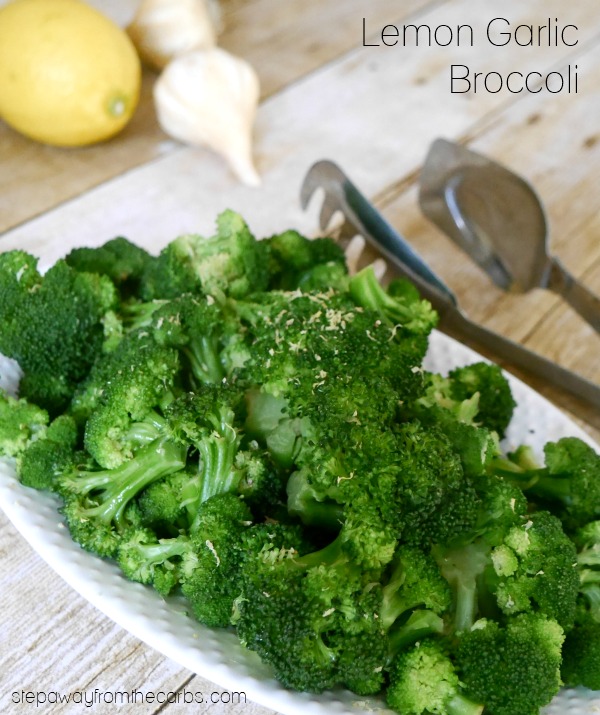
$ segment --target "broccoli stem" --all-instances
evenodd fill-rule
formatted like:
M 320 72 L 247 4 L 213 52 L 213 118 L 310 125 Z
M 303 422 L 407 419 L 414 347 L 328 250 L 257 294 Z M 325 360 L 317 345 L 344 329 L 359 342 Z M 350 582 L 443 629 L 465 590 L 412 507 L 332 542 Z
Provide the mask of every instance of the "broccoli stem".
M 402 302 L 389 295 L 380 283 L 371 266 L 361 271 L 352 278 L 349 285 L 351 295 L 354 301 L 363 308 L 368 308 L 378 312 L 381 316 L 394 323 L 403 324 L 410 321 L 413 317 L 409 310 L 404 306 Z
M 546 470 L 540 470 L 536 480 L 531 483 L 530 489 L 536 496 L 548 499 L 561 501 L 566 504 L 570 499 L 572 483 L 570 478 L 557 476 L 548 476 Z
M 455 606 L 454 625 L 455 631 L 459 633 L 469 630 L 475 621 L 479 603 L 478 580 L 483 573 L 490 560 L 489 554 L 490 548 L 484 541 L 478 541 L 452 550 L 444 553 L 435 553 L 442 574 L 453 589 Z
M 155 300 L 148 302 L 131 301 L 123 304 L 121 310 L 121 316 L 127 329 L 132 331 L 140 328 L 150 326 L 155 312 L 167 302 L 166 300 Z
M 199 504 L 216 495 L 236 490 L 241 478 L 241 472 L 234 469 L 234 460 L 237 449 L 237 440 L 234 433 L 232 433 L 233 438 L 213 436 L 210 440 L 198 444 L 201 465 L 200 474 Z
M 160 436 L 166 425 L 165 421 L 157 412 L 153 411 L 147 415 L 143 421 L 133 423 L 125 435 L 125 441 L 140 445 L 140 446 L 148 444 L 152 442 Z
M 444 630 L 444 622 L 440 617 L 431 611 L 427 610 L 418 610 L 413 612 L 405 624 L 398 628 L 393 628 L 389 636 L 389 651 L 392 658 L 398 653 L 424 638 L 436 634 L 441 635 Z
M 193 339 L 188 347 L 183 350 L 189 361 L 192 373 L 199 382 L 206 384 L 220 384 L 225 376 L 224 370 L 220 360 L 217 342 L 215 339 L 207 336 L 198 336 Z
M 446 709 L 447 715 L 481 715 L 485 706 L 475 703 L 463 695 L 456 693 L 446 704 Z
M 112 470 L 108 470 L 103 473 L 83 472 L 69 484 L 81 481 L 86 490 L 79 493 L 88 493 L 97 486 L 87 489 L 87 484 L 96 484 L 104 479 L 102 486 L 101 503 L 94 507 L 83 509 L 81 513 L 83 517 L 96 518 L 107 524 L 114 521 L 119 528 L 124 528 L 124 514 L 127 504 L 143 489 L 156 480 L 184 468 L 188 448 L 161 438 L 140 449 L 134 458 Z
M 337 562 L 344 563 L 347 561 L 347 557 L 344 553 L 342 547 L 342 538 L 339 536 L 323 548 L 317 551 L 312 552 L 294 560 L 294 564 L 300 568 L 307 569 L 323 565 L 334 566 Z
M 134 549 L 140 556 L 144 563 L 142 568 L 150 568 L 163 563 L 167 560 L 177 556 L 182 556 L 188 552 L 190 547 L 189 542 L 180 538 L 162 539 L 157 544 L 139 544 L 129 548 Z
M 305 525 L 316 526 L 338 532 L 343 522 L 344 510 L 342 506 L 332 500 L 320 500 L 316 491 L 308 482 L 302 471 L 292 473 L 287 483 L 288 505 L 289 514 L 300 518 Z

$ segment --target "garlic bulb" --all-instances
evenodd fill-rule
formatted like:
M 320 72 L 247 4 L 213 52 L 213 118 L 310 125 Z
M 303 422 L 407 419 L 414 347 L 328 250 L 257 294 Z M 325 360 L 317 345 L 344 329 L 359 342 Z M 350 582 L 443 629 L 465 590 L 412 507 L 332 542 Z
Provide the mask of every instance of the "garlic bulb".
M 210 48 L 216 45 L 217 30 L 221 22 L 218 3 L 213 0 L 142 0 L 134 17 L 127 30 L 142 60 L 148 65 L 158 70 L 164 68 L 172 58 L 194 49 Z
M 261 182 L 252 161 L 252 131 L 259 98 L 259 83 L 256 73 L 249 63 L 219 48 L 194 51 L 174 59 L 163 71 L 154 85 L 154 99 L 158 120 L 164 131 L 172 137 L 189 144 L 209 147 L 224 156 L 240 180 L 249 185 L 257 185 Z

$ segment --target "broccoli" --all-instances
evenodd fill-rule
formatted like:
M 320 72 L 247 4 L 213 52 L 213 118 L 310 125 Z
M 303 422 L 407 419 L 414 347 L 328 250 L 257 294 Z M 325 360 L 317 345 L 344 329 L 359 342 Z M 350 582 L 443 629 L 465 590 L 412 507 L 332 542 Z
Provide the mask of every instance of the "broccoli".
M 454 629 L 459 633 L 470 629 L 478 615 L 489 615 L 499 619 L 500 612 L 509 615 L 525 612 L 540 612 L 556 620 L 566 629 L 573 627 L 578 587 L 578 577 L 573 566 L 576 559 L 575 547 L 565 534 L 560 521 L 547 512 L 539 512 L 522 519 L 516 507 L 524 508 L 523 502 L 502 488 L 490 486 L 490 496 L 483 499 L 483 504 L 493 502 L 491 507 L 483 507 L 481 526 L 474 530 L 469 538 L 466 534 L 455 546 L 437 545 L 434 551 L 443 574 L 453 588 L 455 603 Z M 499 518 L 490 518 L 488 530 L 485 526 L 486 517 L 497 508 L 504 509 Z
M 117 294 L 112 281 L 107 277 L 89 273 L 79 273 L 60 260 L 42 277 L 37 270 L 37 259 L 22 251 L 11 251 L 0 255 L 0 352 L 16 360 L 24 372 L 20 385 L 21 396 L 45 409 L 54 417 L 66 408 L 78 383 L 86 376 L 101 349 L 104 338 L 103 317 L 117 306 Z
M 583 619 L 567 634 L 563 648 L 563 661 L 561 671 L 562 678 L 565 684 L 572 687 L 582 685 L 593 690 L 600 690 L 600 623 L 589 618 Z
M 548 442 L 544 447 L 545 467 L 540 467 L 530 448 L 522 447 L 506 458 L 497 461 L 497 471 L 523 488 L 529 499 L 538 501 L 546 508 L 559 516 L 568 531 L 573 531 L 600 517 L 600 457 L 594 449 L 578 438 L 567 437 L 554 442 Z
M 563 662 L 561 672 L 564 682 L 570 686 L 582 685 L 591 689 L 600 690 L 600 521 L 594 521 L 582 527 L 575 532 L 573 539 L 578 549 L 577 564 L 580 582 L 580 592 L 574 628 L 567 633 L 563 651 Z
M 423 715 L 433 713 L 437 715 L 481 715 L 484 707 L 473 701 L 465 694 L 454 664 L 440 641 L 427 639 L 398 655 L 390 669 L 390 681 L 386 693 L 386 699 L 389 706 L 403 715 Z
M 205 239 L 197 235 L 184 235 L 169 244 L 160 254 L 156 260 L 148 264 L 141 281 L 140 295 L 143 300 L 176 298 L 185 293 L 199 293 L 216 298 L 228 295 L 237 298 L 266 289 L 268 282 L 268 244 L 255 240 L 240 215 L 229 210 L 222 213 L 217 220 L 217 233 L 213 238 Z
M 241 367 L 249 357 L 244 342 L 240 336 L 240 327 L 236 319 L 222 307 L 202 297 L 187 294 L 167 302 L 153 313 L 149 329 L 158 344 L 179 350 L 187 368 L 185 372 L 191 374 L 190 387 L 200 384 L 218 384 L 226 377 L 230 376 L 235 369 Z
M 420 299 L 418 292 L 408 281 L 397 281 L 387 293 L 379 282 L 371 265 L 358 273 L 350 280 L 349 289 L 354 301 L 361 307 L 371 309 L 379 313 L 382 319 L 391 325 L 404 332 L 420 335 L 427 335 L 437 324 L 439 318 L 429 302 Z
M 247 562 L 244 573 L 242 593 L 237 606 L 236 625 L 242 641 L 273 666 L 280 680 L 294 689 L 318 691 L 336 684 L 343 685 L 362 695 L 378 692 L 383 685 L 383 669 L 394 653 L 420 637 L 441 630 L 439 616 L 450 606 L 450 592 L 433 559 L 415 547 L 400 547 L 395 556 L 388 576 L 376 571 L 362 570 L 352 559 L 340 535 L 335 540 L 320 550 L 300 556 L 295 549 L 265 549 Z
M 138 293 L 141 278 L 150 265 L 156 260 L 143 249 L 132 243 L 123 237 L 117 237 L 96 248 L 83 247 L 74 249 L 66 256 L 65 261 L 68 265 L 79 272 L 90 273 L 96 273 L 110 278 L 120 292 L 122 300 Z
M 44 434 L 48 423 L 48 415 L 46 411 L 24 399 L 17 399 L 6 394 L 0 389 L 0 455 L 14 457 L 23 452 L 28 445 Z
M 577 563 L 581 597 L 591 620 L 600 623 L 600 521 L 594 521 L 580 528 L 575 534 L 573 539 L 578 549 L 577 558 Z
M 461 636 L 456 655 L 458 674 L 470 698 L 484 704 L 489 715 L 531 715 L 550 702 L 561 686 L 560 670 L 561 660 L 561 650 L 564 640 L 564 631 L 557 622 L 541 614 L 526 613 L 509 618 L 505 626 L 486 619 L 477 621 L 472 628 Z
M 498 439 L 496 434 L 480 424 L 480 393 L 476 392 L 461 399 L 455 398 L 452 380 L 433 373 L 424 374 L 425 386 L 423 393 L 411 404 L 405 405 L 403 409 L 407 416 L 419 419 L 424 425 L 435 425 L 443 431 L 460 457 L 466 474 L 472 477 L 478 477 L 486 471 L 493 460 L 499 453 Z M 479 366 L 488 367 L 483 362 L 468 367 L 475 372 Z M 506 382 L 506 390 L 511 394 Z M 504 380 L 500 374 L 499 379 Z
M 121 536 L 131 527 L 139 525 L 139 512 L 135 512 L 136 519 L 132 520 L 127 508 L 131 501 L 146 487 L 154 481 L 184 468 L 186 463 L 187 447 L 165 438 L 158 438 L 137 451 L 134 457 L 112 469 L 92 469 L 89 464 L 74 464 L 58 477 L 57 489 L 66 502 L 62 510 L 73 538 L 85 549 L 102 556 L 116 556 Z
M 484 427 L 503 437 L 512 417 L 516 404 L 512 395 L 510 387 L 499 366 L 482 362 L 451 370 L 448 376 L 451 394 L 454 399 L 459 402 L 469 399 L 478 394 L 478 407 L 476 421 Z
M 175 589 L 179 583 L 181 563 L 183 559 L 191 550 L 191 545 L 188 537 L 184 535 L 169 539 L 159 539 L 153 530 L 133 525 L 130 530 L 126 531 L 117 546 L 116 559 L 125 576 L 131 580 L 141 583 L 151 585 L 160 593 L 165 596 Z
M 40 490 L 57 491 L 56 480 L 71 466 L 75 459 L 75 450 L 79 441 L 79 436 L 77 426 L 73 418 L 68 415 L 59 415 L 47 428 L 40 438 L 30 443 L 17 458 L 17 469 L 20 480 L 24 485 Z
M 105 358 L 105 363 L 92 372 L 84 394 L 79 398 L 78 410 L 91 410 L 85 426 L 85 447 L 101 466 L 111 469 L 131 458 L 137 449 L 159 437 L 165 430 L 165 421 L 162 414 L 178 392 L 178 379 L 180 363 L 177 351 L 159 346 L 142 331 L 133 333 L 123 340 L 116 351 Z
M 348 278 L 344 253 L 340 246 L 329 238 L 319 238 L 310 240 L 293 230 L 289 230 L 265 240 L 270 250 L 270 269 L 269 290 L 292 291 L 300 287 L 305 292 L 322 289 L 337 288 L 347 285 Z
M 282 547 L 266 546 L 246 562 L 242 575 L 242 591 L 236 602 L 235 624 L 242 643 L 259 654 L 263 660 L 272 666 L 278 679 L 286 686 L 298 690 L 318 692 L 338 684 L 347 686 L 362 694 L 378 692 L 383 684 L 383 667 L 386 656 L 386 645 L 375 609 L 381 598 L 369 585 L 371 581 L 368 572 L 364 573 L 346 555 L 339 538 L 322 549 L 301 555 L 293 542 Z
M 23 485 L 53 492 L 62 502 L 61 512 L 74 540 L 84 549 L 117 562 L 126 578 L 183 599 L 190 615 L 210 627 L 234 628 L 241 643 L 257 653 L 284 686 L 313 693 L 344 686 L 360 696 L 382 694 L 399 713 L 427 715 L 534 715 L 558 690 L 561 674 L 566 683 L 598 687 L 600 643 L 600 457 L 582 441 L 571 438 L 547 444 L 545 465 L 538 464 L 527 446 L 504 456 L 500 447 L 515 404 L 502 370 L 484 362 L 454 369 L 446 377 L 422 369 L 429 335 L 438 321 L 434 310 L 405 279 L 381 288 L 371 267 L 350 278 L 342 249 L 330 239 L 310 240 L 291 230 L 257 242 L 238 213 L 224 211 L 212 238 L 182 235 L 154 258 L 122 237 L 94 249 L 76 249 L 41 277 L 34 257 L 18 250 L 0 255 L 0 350 L 20 361 L 24 374 L 20 400 L 0 394 L 0 453 L 14 461 Z

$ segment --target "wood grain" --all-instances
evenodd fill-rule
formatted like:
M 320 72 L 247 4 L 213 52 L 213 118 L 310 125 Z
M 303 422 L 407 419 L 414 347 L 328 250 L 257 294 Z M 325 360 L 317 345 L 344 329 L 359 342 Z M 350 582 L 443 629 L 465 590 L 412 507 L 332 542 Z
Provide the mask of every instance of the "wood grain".
M 309 233 L 316 233 L 316 206 L 304 215 L 298 207 L 299 183 L 312 162 L 325 156 L 338 160 L 367 195 L 376 197 L 389 219 L 405 233 L 457 293 L 470 316 L 587 376 L 599 380 L 598 337 L 557 298 L 542 291 L 519 297 L 501 293 L 418 213 L 415 180 L 429 144 L 437 136 L 459 139 L 511 166 L 533 182 L 547 206 L 552 227 L 551 248 L 591 288 L 600 292 L 600 225 L 597 216 L 600 157 L 600 60 L 596 4 L 506 0 L 501 13 L 519 23 L 552 16 L 580 26 L 581 45 L 572 50 L 560 48 L 491 52 L 487 45 L 438 51 L 422 48 L 358 48 L 356 24 L 363 7 L 374 23 L 412 17 L 430 23 L 485 22 L 485 13 L 474 16 L 470 0 L 392 2 L 387 1 L 335 3 L 331 0 L 223 0 L 227 29 L 221 44 L 256 63 L 265 96 L 257 122 L 257 157 L 264 184 L 259 192 L 237 185 L 222 162 L 207 151 L 184 147 L 168 140 L 158 129 L 150 105 L 153 75 L 146 74 L 142 106 L 130 128 L 112 143 L 77 151 L 56 150 L 29 142 L 0 126 L 0 231 L 7 231 L 0 244 L 3 249 L 23 248 L 41 256 L 46 266 L 78 244 L 96 245 L 121 233 L 154 250 L 184 231 L 210 232 L 216 213 L 227 205 L 243 212 L 258 235 L 295 225 Z M 10 703 L 10 693 L 18 689 L 75 690 L 219 690 L 146 647 L 95 610 L 49 569 L 0 513 L 0 637 L 0 713 L 29 712 Z M 571 60 L 579 62 L 581 87 L 578 97 L 449 96 L 448 67 L 451 62 L 467 62 L 479 71 L 560 67 Z M 94 0 L 97 5 L 126 23 L 135 4 L 134 0 Z M 267 715 L 269 709 L 249 705 L 199 707 L 200 712 Z M 190 711 L 178 705 L 136 707 L 141 715 Z M 44 712 L 72 715 L 83 710 L 56 706 Z M 592 436 L 600 435 L 581 420 L 587 415 L 571 405 L 572 411 Z M 97 706 L 92 713 L 113 713 L 114 707 Z M 551 398 L 557 397 L 551 387 L 536 385 Z
M 176 150 L 180 145 L 167 137 L 158 126 L 152 99 L 152 89 L 157 74 L 145 70 L 140 103 L 132 121 L 121 134 L 109 141 L 91 147 L 67 149 L 40 145 L 18 134 L 0 122 L 0 234 L 113 178 Z M 252 62 L 261 78 L 263 96 L 268 96 L 318 67 L 346 52 L 359 43 L 358 0 L 343 4 L 323 3 L 318 0 L 289 0 L 284 4 L 264 0 L 256 3 L 224 3 L 225 30 L 219 41 L 220 45 Z M 411 0 L 392 10 L 388 0 L 375 0 L 365 13 L 374 24 L 388 17 L 398 22 L 432 2 L 427 0 Z M 138 0 L 110 1 L 96 2 L 96 6 L 123 25 L 130 20 Z

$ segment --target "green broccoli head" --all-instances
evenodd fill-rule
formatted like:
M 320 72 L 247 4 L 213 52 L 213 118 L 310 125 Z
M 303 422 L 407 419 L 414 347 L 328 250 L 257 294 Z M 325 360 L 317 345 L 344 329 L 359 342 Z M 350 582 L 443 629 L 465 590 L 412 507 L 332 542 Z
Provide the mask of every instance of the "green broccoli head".
M 77 385 L 88 373 L 104 341 L 103 317 L 117 306 L 117 294 L 112 281 L 107 277 L 89 273 L 80 273 L 60 260 L 42 277 L 37 270 L 37 259 L 21 251 L 12 251 L 0 255 L 0 352 L 16 360 L 25 374 L 20 384 L 20 392 L 22 396 L 46 409 L 53 415 L 59 414 L 68 404 Z
M 94 273 L 106 276 L 112 281 L 119 290 L 122 298 L 137 295 L 141 279 L 148 267 L 155 259 L 143 249 L 132 243 L 123 237 L 117 237 L 96 248 L 83 247 L 74 249 L 66 256 L 65 261 L 68 265 L 79 272 Z
M 514 409 L 516 405 L 508 382 L 499 366 L 487 363 L 479 362 L 468 366 L 457 368 L 449 373 L 450 391 L 453 398 L 459 403 L 472 398 L 477 394 L 478 398 L 476 422 L 486 428 L 496 432 L 499 436 L 503 437 L 512 417 Z
M 456 655 L 459 676 L 471 698 L 484 704 L 489 715 L 511 715 L 536 713 L 556 695 L 561 685 L 561 650 L 564 640 L 564 632 L 558 623 L 540 614 L 522 614 L 508 619 L 505 627 L 491 620 L 478 620 L 471 630 L 462 634 Z
M 375 609 L 379 599 L 369 574 L 360 570 L 348 557 L 339 538 L 322 549 L 301 556 L 298 550 L 302 545 L 288 542 L 285 546 L 265 547 L 244 567 L 242 593 L 236 605 L 235 623 L 241 640 L 247 647 L 258 652 L 262 659 L 273 667 L 277 678 L 286 686 L 298 690 L 320 692 L 337 684 L 353 688 L 364 694 L 377 692 L 382 685 L 387 646 Z
M 563 648 L 563 660 L 561 672 L 564 683 L 568 686 L 573 687 L 581 685 L 593 690 L 600 690 L 600 623 L 588 617 L 583 619 L 567 634 Z
M 492 568 L 487 573 L 489 586 L 495 594 L 498 605 L 506 615 L 527 611 L 540 612 L 557 621 L 563 628 L 568 629 L 573 626 L 579 581 L 575 566 L 577 559 L 575 547 L 565 534 L 559 519 L 546 512 L 538 512 L 531 515 L 526 522 L 509 530 L 502 543 L 491 551 Z
M 185 556 L 182 566 L 182 590 L 189 602 L 194 616 L 205 625 L 224 627 L 231 623 L 234 602 L 240 592 L 240 579 L 239 574 L 243 562 L 247 555 L 242 540 L 242 533 L 252 525 L 252 515 L 249 509 L 236 495 L 228 493 L 216 495 L 203 502 L 199 507 L 192 538 L 193 550 Z
M 389 706 L 402 715 L 426 715 L 433 713 L 440 715 L 481 715 L 484 706 L 472 700 L 464 694 L 462 685 L 455 667 L 442 642 L 438 640 L 426 639 L 398 655 L 390 666 L 389 684 L 386 693 L 386 699 Z
M 122 536 L 133 527 L 142 526 L 142 519 L 136 500 L 139 494 L 153 482 L 185 468 L 188 448 L 164 437 L 160 437 L 140 448 L 132 458 L 111 469 L 99 469 L 89 458 L 81 464 L 76 462 L 57 479 L 57 489 L 65 501 L 62 511 L 72 536 L 83 548 L 101 556 L 112 557 L 116 555 Z
M 421 299 L 415 287 L 407 281 L 397 281 L 386 291 L 379 282 L 371 266 L 361 271 L 352 278 L 349 285 L 350 294 L 357 305 L 377 312 L 383 320 L 403 333 L 419 335 L 428 335 L 438 322 L 438 316 L 429 302 Z
M 0 389 L 0 455 L 15 457 L 24 451 L 28 445 L 43 435 L 48 424 L 48 415 L 46 411 L 24 399 L 17 399 L 6 394 Z
M 125 576 L 133 581 L 153 586 L 160 593 L 166 596 L 178 585 L 182 560 L 192 549 L 189 539 L 183 535 L 168 539 L 158 539 L 155 533 L 150 529 L 133 526 L 125 532 L 119 541 L 116 556 L 117 561 Z
M 535 495 L 547 501 L 565 524 L 566 528 L 572 530 L 600 517 L 600 456 L 589 445 L 577 438 L 564 438 L 555 443 L 550 442 L 544 447 L 546 471 L 530 491 Z
M 305 293 L 311 290 L 326 290 L 330 288 L 345 286 L 348 280 L 344 251 L 336 242 L 329 238 L 307 239 L 296 231 L 289 230 L 265 240 L 270 248 L 270 271 L 269 290 L 292 291 L 300 287 Z
M 185 293 L 201 293 L 214 297 L 231 296 L 236 299 L 267 288 L 268 280 L 268 246 L 255 239 L 241 216 L 227 209 L 217 218 L 217 234 L 208 240 L 193 234 L 181 236 L 170 243 L 148 267 L 141 283 L 141 296 L 144 300 L 175 298 Z
M 79 436 L 77 426 L 73 418 L 68 415 L 59 415 L 38 439 L 32 442 L 21 452 L 17 459 L 17 470 L 21 483 L 26 486 L 42 490 L 57 491 L 57 481 L 63 473 L 71 467 L 76 457 L 75 451 L 79 441 Z

